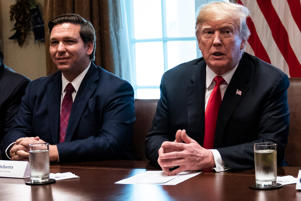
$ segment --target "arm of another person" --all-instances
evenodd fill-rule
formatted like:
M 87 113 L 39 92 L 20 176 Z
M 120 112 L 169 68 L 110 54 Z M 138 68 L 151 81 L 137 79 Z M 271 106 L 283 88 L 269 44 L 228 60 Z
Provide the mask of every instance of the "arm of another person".
M 226 167 L 232 169 L 237 169 L 254 168 L 254 158 L 253 145 L 255 142 L 270 141 L 277 143 L 277 150 L 278 164 L 281 164 L 284 157 L 284 153 L 288 135 L 289 123 L 289 112 L 287 100 L 287 90 L 289 83 L 287 76 L 285 75 L 278 79 L 276 83 L 272 85 L 272 89 L 263 108 L 262 114 L 260 118 L 259 125 L 259 131 L 258 138 L 254 141 L 242 144 L 222 148 L 218 148 L 223 160 Z
M 100 129 L 95 131 L 95 134 L 91 133 L 87 134 L 88 137 L 83 139 L 75 139 L 69 142 L 64 142 L 57 145 L 59 155 L 59 159 L 61 162 L 66 161 L 100 160 L 106 159 L 125 158 L 130 158 L 132 157 L 129 150 L 132 142 L 133 124 L 135 120 L 135 116 L 133 92 L 131 85 L 126 82 L 122 82 L 122 84 L 110 90 L 111 91 L 106 97 L 102 97 L 106 103 L 103 108 L 98 108 L 102 106 L 96 106 L 98 112 L 103 114 L 95 114 L 96 117 L 98 115 L 103 116 L 101 122 L 95 122 L 95 125 Z
M 9 131 L 3 138 L 1 144 L 2 158 L 4 159 L 8 159 L 7 155 L 9 155 L 9 150 L 7 149 L 12 147 L 14 142 L 20 138 L 29 137 L 31 133 L 32 129 L 31 120 L 32 118 L 31 113 L 32 115 L 29 98 L 30 100 L 30 97 L 29 92 L 31 83 L 29 83 L 29 84 L 25 91 L 25 94 L 22 99 L 17 114 L 13 117 L 12 118 L 11 123 L 13 124 L 11 129 Z M 18 109 L 14 106 L 10 109 L 12 110 L 16 110 Z M 24 150 L 26 149 L 25 147 Z
M 9 129 L 13 127 L 14 119 L 14 118 L 18 111 L 19 107 L 21 103 L 22 96 L 24 95 L 26 87 L 29 81 L 28 79 L 23 78 L 19 80 L 21 81 L 15 81 L 17 82 L 10 94 L 7 100 L 6 99 L 6 103 L 4 106 L 5 108 L 3 116 L 3 133 L 6 134 L 9 130 Z

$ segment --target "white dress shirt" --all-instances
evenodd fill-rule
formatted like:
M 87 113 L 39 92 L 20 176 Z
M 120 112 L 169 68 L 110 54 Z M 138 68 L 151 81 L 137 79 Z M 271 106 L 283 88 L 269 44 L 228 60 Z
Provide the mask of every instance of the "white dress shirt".
M 205 101 L 205 109 L 206 109 L 209 98 L 214 88 L 215 84 L 216 83 L 212 80 L 217 76 L 207 65 L 206 67 L 206 82 Z M 220 172 L 228 170 L 227 169 L 224 165 L 224 163 L 220 154 L 218 150 L 216 149 L 210 149 L 210 150 L 212 153 L 214 158 L 215 164 L 216 165 L 214 169 L 216 172 Z M 227 88 L 237 68 L 237 65 L 236 67 L 226 73 L 222 75 L 221 75 L 225 81 L 224 83 L 220 85 L 221 96 L 223 100 L 223 98 Z
M 90 67 L 91 63 L 91 61 L 86 69 L 85 67 L 85 70 L 80 73 L 72 82 L 70 82 L 65 78 L 63 74 L 62 75 L 62 86 L 61 99 L 61 103 L 62 105 L 63 98 L 66 92 L 64 91 L 68 83 L 71 83 L 75 90 L 74 91 L 72 94 L 72 99 L 74 103 L 75 98 L 82 81 L 87 73 Z

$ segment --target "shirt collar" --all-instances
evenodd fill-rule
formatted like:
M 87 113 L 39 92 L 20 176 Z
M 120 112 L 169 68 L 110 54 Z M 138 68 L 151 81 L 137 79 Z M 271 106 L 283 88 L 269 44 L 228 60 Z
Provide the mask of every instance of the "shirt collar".
M 69 82 L 64 76 L 62 72 L 62 95 L 63 93 L 65 88 L 68 83 L 71 83 L 74 88 L 76 93 L 77 93 L 78 90 L 83 79 L 87 73 L 91 65 L 91 61 L 85 70 L 80 73 L 72 82 Z
M 213 80 L 217 74 L 211 70 L 208 66 L 207 64 L 206 67 L 206 88 L 208 89 L 212 84 Z M 221 75 L 225 81 L 227 85 L 228 84 L 229 84 L 236 70 L 238 65 L 237 64 L 234 68 L 222 75 Z

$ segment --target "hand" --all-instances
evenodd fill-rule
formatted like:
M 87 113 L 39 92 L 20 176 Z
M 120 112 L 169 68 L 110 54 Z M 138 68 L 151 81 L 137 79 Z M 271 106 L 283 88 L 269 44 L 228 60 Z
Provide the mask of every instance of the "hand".
M 59 160 L 59 156 L 58 152 L 57 145 L 49 145 L 49 160 L 52 162 L 58 162 Z
M 158 163 L 161 167 L 164 172 L 168 175 L 174 175 L 187 170 L 197 170 L 211 168 L 215 166 L 213 155 L 211 151 L 206 149 L 201 146 L 194 140 L 188 136 L 185 130 L 178 130 L 176 134 L 176 138 L 174 142 L 163 142 L 158 152 L 159 154 Z M 170 168 L 179 167 L 171 171 Z
M 11 148 L 9 152 L 9 154 L 12 160 L 28 160 L 29 154 L 29 144 L 33 143 L 44 142 L 38 137 L 25 137 L 23 138 L 19 138 Z

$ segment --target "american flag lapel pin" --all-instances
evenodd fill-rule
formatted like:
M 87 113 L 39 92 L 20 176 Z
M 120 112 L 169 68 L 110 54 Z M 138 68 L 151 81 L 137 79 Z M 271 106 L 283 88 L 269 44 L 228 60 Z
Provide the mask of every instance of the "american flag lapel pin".
M 242 91 L 238 89 L 236 91 L 236 95 L 242 96 L 240 95 L 242 95 Z

